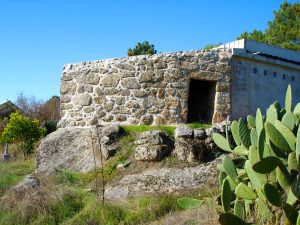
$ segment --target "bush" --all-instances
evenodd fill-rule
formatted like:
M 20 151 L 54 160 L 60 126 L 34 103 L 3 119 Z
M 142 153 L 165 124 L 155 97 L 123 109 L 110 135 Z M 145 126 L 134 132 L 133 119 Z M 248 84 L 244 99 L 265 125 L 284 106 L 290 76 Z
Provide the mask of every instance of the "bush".
M 43 126 L 46 130 L 46 135 L 47 135 L 57 130 L 57 122 L 55 121 L 46 121 L 43 125 Z
M 45 133 L 45 129 L 40 127 L 39 122 L 40 121 L 34 120 L 30 120 L 29 117 L 25 116 L 22 115 L 17 112 L 10 114 L 10 119 L 9 119 L 7 127 L 5 127 L 0 137 L 0 142 L 4 143 L 7 142 L 12 143 L 16 143 L 20 144 L 22 150 L 25 157 L 33 152 L 34 146 L 34 145 Z

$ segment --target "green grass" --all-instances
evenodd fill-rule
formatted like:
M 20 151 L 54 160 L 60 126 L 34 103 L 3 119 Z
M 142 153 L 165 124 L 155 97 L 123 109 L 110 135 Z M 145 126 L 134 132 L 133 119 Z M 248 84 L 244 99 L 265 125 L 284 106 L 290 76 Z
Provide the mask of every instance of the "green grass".
M 121 128 L 125 133 L 126 134 L 134 134 L 141 133 L 146 131 L 155 130 L 160 130 L 166 132 L 169 136 L 173 136 L 174 132 L 176 128 L 176 126 L 164 126 L 166 125 L 158 126 L 140 125 L 125 125 L 121 126 Z
M 193 123 L 191 123 L 187 124 L 187 126 L 194 129 L 197 128 L 205 128 L 203 129 L 209 128 L 213 125 L 209 124 L 195 123 L 197 122 Z
M 166 132 L 171 138 L 172 136 L 173 138 L 176 127 L 177 126 L 171 126 L 163 125 L 159 126 L 141 125 L 124 125 L 120 127 L 124 132 L 126 134 L 136 134 L 151 130 L 160 130 Z M 189 123 L 191 124 L 186 124 L 188 127 L 193 128 L 207 128 L 211 127 L 211 124 L 193 123 Z
M 5 163 L 0 162 L 0 197 L 8 195 L 6 199 L 12 203 L 10 207 L 6 209 L 0 199 L 0 225 L 15 225 L 19 224 L 24 225 L 31 224 L 35 225 L 42 224 L 52 225 L 57 224 L 63 224 L 67 225 L 76 224 L 105 224 L 109 225 L 120 224 L 128 225 L 135 224 L 142 224 L 157 220 L 170 212 L 180 210 L 177 205 L 176 200 L 180 196 L 164 195 L 136 197 L 120 202 L 107 202 L 103 205 L 99 199 L 95 191 L 95 180 L 98 180 L 98 193 L 101 193 L 102 183 L 102 176 L 101 169 L 93 170 L 85 174 L 65 170 L 59 171 L 54 175 L 44 178 L 48 187 L 37 202 L 33 204 L 30 198 L 24 199 L 18 199 L 6 190 L 15 185 L 20 181 L 28 174 L 34 172 L 34 160 L 30 159 L 26 161 L 13 161 Z M 122 126 L 123 131 L 123 135 L 119 140 L 121 148 L 115 156 L 106 161 L 104 169 L 104 173 L 105 183 L 117 180 L 123 176 L 133 171 L 140 172 L 147 167 L 133 164 L 126 171 L 120 172 L 116 169 L 118 164 L 126 162 L 131 159 L 134 149 L 133 143 L 136 138 L 136 134 L 150 130 L 161 130 L 173 137 L 176 126 L 143 126 Z M 169 157 L 158 163 L 161 166 L 181 166 L 181 163 L 175 157 Z M 188 124 L 194 128 L 203 127 L 207 127 L 210 125 L 196 124 Z
M 102 224 L 113 225 L 122 224 L 127 225 L 140 224 L 148 222 L 153 221 L 170 212 L 175 211 L 179 209 L 176 202 L 177 197 L 165 195 L 167 196 L 158 196 L 138 197 L 129 199 L 129 200 L 117 203 L 111 203 L 107 202 L 104 205 L 95 199 L 90 198 L 88 202 L 84 208 L 77 214 L 72 218 L 66 221 L 62 224 L 66 225 L 77 224 L 75 225 L 96 224 Z
M 20 181 L 28 174 L 32 173 L 34 170 L 35 164 L 33 159 L 29 159 L 25 161 L 22 160 L 18 161 L 5 162 L 7 161 L 0 162 L 0 196 L 2 196 L 6 190 L 15 185 Z

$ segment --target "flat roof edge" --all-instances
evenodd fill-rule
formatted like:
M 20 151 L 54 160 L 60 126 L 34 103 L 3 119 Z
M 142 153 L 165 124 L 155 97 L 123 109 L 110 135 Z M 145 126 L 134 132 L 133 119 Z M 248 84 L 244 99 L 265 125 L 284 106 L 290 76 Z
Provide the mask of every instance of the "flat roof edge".
M 243 39 L 235 41 L 219 46 L 218 48 L 228 48 L 233 50 L 234 49 L 245 49 L 247 53 L 252 54 L 260 54 L 272 57 L 281 59 L 292 62 L 299 63 L 300 65 L 300 52 L 288 49 L 280 48 L 282 47 L 272 45 L 265 43 L 255 41 L 246 39 Z

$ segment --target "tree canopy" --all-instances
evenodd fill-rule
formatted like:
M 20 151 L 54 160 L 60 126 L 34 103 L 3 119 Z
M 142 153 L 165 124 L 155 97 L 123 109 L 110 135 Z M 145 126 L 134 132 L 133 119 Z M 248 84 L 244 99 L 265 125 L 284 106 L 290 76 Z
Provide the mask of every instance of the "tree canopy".
M 280 6 L 279 11 L 274 11 L 274 18 L 272 21 L 268 21 L 268 28 L 264 31 L 254 29 L 252 32 L 245 32 L 240 35 L 237 39 L 242 39 L 244 38 L 257 41 L 264 42 L 269 44 L 276 45 L 281 47 L 290 49 L 300 51 L 300 4 L 297 2 L 293 3 L 289 3 L 285 0 Z
M 138 42 L 134 49 L 129 48 L 128 51 L 128 56 L 143 55 L 150 55 L 155 54 L 157 53 L 157 49 L 156 51 L 155 48 L 153 44 L 149 44 L 149 42 L 148 41 L 144 41 L 143 43 Z

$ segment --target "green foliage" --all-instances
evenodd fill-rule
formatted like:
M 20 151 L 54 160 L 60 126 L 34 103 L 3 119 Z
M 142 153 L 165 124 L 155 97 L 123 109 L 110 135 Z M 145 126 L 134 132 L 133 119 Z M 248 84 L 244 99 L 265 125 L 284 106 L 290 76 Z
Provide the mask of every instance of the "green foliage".
M 47 135 L 55 131 L 56 131 L 57 127 L 57 122 L 55 121 L 46 121 L 43 125 L 43 126 L 46 130 L 46 135 Z
M 239 129 L 239 135 L 241 139 L 241 142 L 244 147 L 249 148 L 249 147 L 251 144 L 250 135 L 250 131 L 247 126 L 248 125 L 246 121 L 242 119 L 241 120 L 240 118 L 238 127 Z
M 16 113 L 12 113 L 9 120 L 8 125 L 3 131 L 1 134 L 0 138 L 0 142 L 5 143 L 5 142 L 14 143 L 19 143 L 24 154 L 24 156 L 26 156 L 33 152 L 34 146 L 34 145 L 45 133 L 45 129 L 40 127 L 39 122 L 40 121 L 35 120 L 31 120 L 27 117 L 22 115 L 17 112 Z
M 245 225 L 249 223 L 245 223 L 242 219 L 235 215 L 230 213 L 221 213 L 219 216 L 219 222 L 223 225 Z
M 266 30 L 262 31 L 254 29 L 252 32 L 245 32 L 240 35 L 237 39 L 242 39 L 244 38 L 261 42 L 269 43 L 269 44 L 281 46 L 281 47 L 300 51 L 300 18 L 299 14 L 300 10 L 300 2 L 289 3 L 285 0 L 280 6 L 279 10 L 274 12 L 274 19 L 268 22 L 268 26 Z
M 275 206 L 280 207 L 282 203 L 281 195 L 275 186 L 269 183 L 266 183 L 264 186 L 263 190 L 265 194 L 266 198 L 270 204 L 274 205 Z
M 207 44 L 203 49 L 205 50 L 209 50 L 219 46 L 222 45 L 222 42 L 219 42 L 215 44 Z
M 300 210 L 300 158 L 300 128 L 297 115 L 294 112 L 298 113 L 299 109 L 292 110 L 292 105 L 291 86 L 287 89 L 285 109 L 281 109 L 278 102 L 273 103 L 267 110 L 265 120 L 259 108 L 256 113 L 256 118 L 249 116 L 247 122 L 241 119 L 232 123 L 231 127 L 236 146 L 230 146 L 228 139 L 220 135 L 214 135 L 213 138 L 216 144 L 222 149 L 237 155 L 239 160 L 231 160 L 228 156 L 224 156 L 223 163 L 218 166 L 222 183 L 221 190 L 221 202 L 224 213 L 220 214 L 219 222 L 223 225 L 228 224 L 242 223 L 241 218 L 246 221 L 255 215 L 255 211 L 251 213 L 251 209 L 255 209 L 258 221 L 257 222 L 263 221 L 265 223 L 274 224 L 282 218 L 280 218 L 283 214 L 290 224 L 296 224 Z M 242 200 L 245 202 L 245 214 L 248 216 L 243 219 L 239 202 Z M 229 147 L 235 149 L 230 151 Z M 233 206 L 232 202 L 235 202 L 234 207 Z
M 245 184 L 243 183 L 239 183 L 235 190 L 235 193 L 239 198 L 247 200 L 254 200 L 256 197 L 256 195 L 252 189 Z
M 60 224 L 76 224 L 80 225 L 91 224 L 109 224 L 114 225 L 123 224 L 125 225 L 144 224 L 157 220 L 170 212 L 174 212 L 180 209 L 177 203 L 178 196 L 166 195 L 142 196 L 129 198 L 121 202 L 107 202 L 103 205 L 96 193 L 88 191 L 93 185 L 93 180 L 85 178 L 90 174 L 84 174 L 67 171 L 62 171 L 46 177 L 38 177 L 41 182 L 41 189 L 35 193 L 33 189 L 23 197 L 6 191 L 27 175 L 34 171 L 34 160 L 30 159 L 26 161 L 17 161 L 4 163 L 0 163 L 0 197 L 6 192 L 2 202 L 0 198 L 0 224 L 7 225 L 26 225 L 32 224 L 36 225 L 43 224 L 51 225 Z
M 258 213 L 262 221 L 266 221 L 271 219 L 272 217 L 272 213 L 268 205 L 265 201 L 260 198 L 257 198 L 256 200 L 256 204 L 258 208 Z
M 155 54 L 157 53 L 157 49 L 156 51 L 155 48 L 153 44 L 149 44 L 148 40 L 143 42 L 142 43 L 138 42 L 134 49 L 129 48 L 128 51 L 128 56 L 145 55 L 150 55 Z
M 241 142 L 241 140 L 239 134 L 239 130 L 238 123 L 237 121 L 233 121 L 231 125 L 231 127 L 232 135 L 237 146 L 239 146 Z
M 225 212 L 229 211 L 230 207 L 231 199 L 232 197 L 232 193 L 229 181 L 226 178 L 223 182 L 221 196 L 221 201 L 223 209 Z
M 243 202 L 238 200 L 238 198 L 235 202 L 234 207 L 234 215 L 235 215 L 242 219 L 243 221 L 245 218 L 245 211 Z
M 183 209 L 192 209 L 200 207 L 203 204 L 203 200 L 201 200 L 189 197 L 184 197 L 177 199 L 177 204 Z
M 216 145 L 221 148 L 225 151 L 231 152 L 232 151 L 231 148 L 230 143 L 229 145 L 228 139 L 227 139 L 220 134 L 218 133 L 214 133 L 213 135 L 213 139 Z
M 259 30 L 255 29 L 251 32 L 245 32 L 240 35 L 237 39 L 246 39 L 253 40 L 261 42 L 266 42 L 266 34 L 263 32 Z
M 232 160 L 227 156 L 225 156 L 223 162 L 223 167 L 225 172 L 230 178 L 234 180 L 235 178 L 236 180 L 237 174 L 236 169 L 234 164 Z

